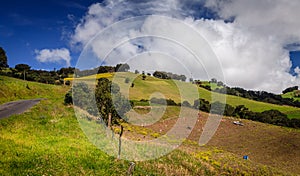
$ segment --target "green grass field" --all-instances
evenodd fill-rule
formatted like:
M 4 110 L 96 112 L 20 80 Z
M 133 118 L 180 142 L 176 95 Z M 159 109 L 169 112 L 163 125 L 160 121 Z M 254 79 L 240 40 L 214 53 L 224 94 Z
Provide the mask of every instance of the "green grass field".
M 283 98 L 292 98 L 292 99 L 300 101 L 300 97 L 295 97 L 296 94 L 299 94 L 299 91 L 292 91 L 294 92 L 289 92 L 282 95 Z
M 60 98 L 62 98 L 58 96 L 54 96 L 57 94 L 61 95 L 65 93 L 70 88 L 68 87 L 64 87 L 60 86 L 50 85 L 40 83 L 32 82 L 25 81 L 9 77 L 0 76 L 0 104 L 11 101 L 23 99 L 42 98 L 51 98 L 55 97 Z
M 69 87 L 48 85 L 23 81 L 11 78 L 0 76 L 1 83 L 0 88 L 2 94 L 1 99 L 1 103 L 24 98 L 28 99 L 33 98 L 47 98 L 29 110 L 20 115 L 16 115 L 0 120 L 0 175 L 125 175 L 130 161 L 117 160 L 101 151 L 91 144 L 80 128 L 72 107 L 63 105 L 64 94 L 68 91 Z M 154 160 L 142 162 L 136 162 L 134 175 L 257 175 L 286 175 L 287 173 L 271 167 L 254 162 L 241 160 L 240 156 L 232 153 L 209 146 L 200 147 L 194 142 L 186 141 L 183 146 L 175 150 L 169 154 L 161 158 Z M 168 114 L 174 114 L 176 110 L 169 109 Z M 142 135 L 147 134 L 135 130 Z M 151 138 L 151 133 L 147 131 L 148 134 Z M 26 89 L 27 83 L 30 89 Z
M 278 105 L 251 100 L 244 98 L 236 96 L 228 95 L 226 95 L 226 103 L 227 103 L 233 106 L 244 105 L 252 111 L 257 112 L 261 112 L 267 110 L 273 109 L 278 110 L 282 112 L 287 114 L 289 118 L 300 118 L 300 108 L 293 107 L 289 106 L 282 105 Z M 210 101 L 211 93 L 211 92 L 205 89 L 201 88 L 199 88 L 200 95 L 201 97 Z M 217 94 L 219 93 L 215 93 L 213 94 Z
M 278 110 L 288 115 L 289 118 L 300 118 L 300 108 L 285 106 L 278 105 L 255 101 L 240 97 L 236 96 L 219 94 L 219 93 L 212 92 L 200 87 L 198 88 L 190 83 L 183 82 L 174 80 L 166 80 L 158 79 L 154 77 L 147 76 L 146 80 L 142 80 L 142 76 L 131 73 L 118 73 L 117 75 L 113 75 L 110 79 L 114 80 L 117 83 L 122 87 L 121 91 L 124 95 L 128 95 L 129 99 L 138 101 L 142 99 L 150 99 L 152 95 L 158 92 L 164 95 L 164 97 L 173 99 L 176 103 L 182 102 L 187 99 L 192 105 L 194 101 L 198 96 L 211 102 L 214 96 L 214 101 L 218 101 L 226 100 L 226 103 L 233 106 L 244 105 L 252 111 L 256 112 L 260 112 L 273 109 Z M 130 83 L 125 83 L 125 78 L 129 78 L 134 83 L 134 87 L 132 89 Z M 183 93 L 178 90 L 183 90 Z M 87 78 L 88 81 L 91 78 Z M 197 88 L 198 92 L 195 91 Z

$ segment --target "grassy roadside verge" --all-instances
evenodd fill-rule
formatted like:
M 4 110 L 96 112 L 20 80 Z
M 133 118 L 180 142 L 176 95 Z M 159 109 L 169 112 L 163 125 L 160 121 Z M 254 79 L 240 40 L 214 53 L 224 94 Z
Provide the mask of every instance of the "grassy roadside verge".
M 61 98 L 60 96 L 64 94 L 69 88 L 70 87 L 64 86 L 58 86 L 45 84 L 34 82 L 25 81 L 18 79 L 9 77 L 1 76 L 0 77 L 0 104 L 1 104 L 12 101 L 24 99 L 44 98 L 55 99 Z M 58 96 L 55 95 L 57 94 Z

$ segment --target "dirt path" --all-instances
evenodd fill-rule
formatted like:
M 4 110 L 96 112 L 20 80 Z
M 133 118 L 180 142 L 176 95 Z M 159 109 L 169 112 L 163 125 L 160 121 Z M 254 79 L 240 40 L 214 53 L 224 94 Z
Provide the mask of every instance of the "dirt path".
M 25 100 L 15 101 L 3 104 L 4 105 L 0 105 L 0 119 L 3 118 L 8 117 L 15 114 L 20 114 L 24 112 L 25 111 L 38 103 L 44 99 L 33 99 L 31 100 Z

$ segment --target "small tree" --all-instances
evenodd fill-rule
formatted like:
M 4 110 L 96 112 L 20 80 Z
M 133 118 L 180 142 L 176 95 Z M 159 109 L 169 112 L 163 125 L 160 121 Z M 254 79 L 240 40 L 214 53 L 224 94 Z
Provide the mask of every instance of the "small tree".
M 0 47 L 0 69 L 4 68 L 8 68 L 10 66 L 8 66 L 6 53 L 2 47 Z
M 65 95 L 64 101 L 65 105 L 72 104 L 73 104 L 72 95 L 72 91 L 70 91 L 66 94 Z
M 224 104 L 218 101 L 215 101 L 217 102 L 213 102 L 211 105 L 211 110 L 209 111 L 213 114 L 223 115 L 225 110 L 226 104 Z
M 124 64 L 117 64 L 115 70 L 117 72 L 127 72 L 130 68 L 130 66 L 126 63 Z
M 187 78 L 186 77 L 185 75 L 180 75 L 179 77 L 181 81 L 185 82 Z
M 187 101 L 186 100 L 182 102 L 182 106 L 187 107 L 191 107 L 191 104 Z
M 130 81 L 130 78 L 127 77 L 125 80 L 125 82 L 127 85 Z
M 123 96 L 122 96 L 120 92 L 120 88 L 117 84 L 113 83 L 107 79 L 105 78 L 100 78 L 96 87 L 95 95 L 96 97 L 96 101 L 99 112 L 104 120 L 104 121 L 108 122 L 108 117 L 111 113 L 112 123 L 118 123 L 118 119 L 119 119 L 124 116 L 126 112 L 127 112 L 131 109 L 131 105 L 129 101 Z
M 212 78 L 210 82 L 211 83 L 217 83 L 217 79 L 216 78 Z
M 92 93 L 90 89 L 87 84 L 83 82 L 79 82 L 74 84 L 72 89 L 73 99 L 75 105 L 83 109 L 87 110 L 88 107 L 87 106 L 89 103 L 90 102 Z
M 29 71 L 31 67 L 29 65 L 25 64 L 17 64 L 15 67 L 16 70 L 20 72 L 27 71 Z

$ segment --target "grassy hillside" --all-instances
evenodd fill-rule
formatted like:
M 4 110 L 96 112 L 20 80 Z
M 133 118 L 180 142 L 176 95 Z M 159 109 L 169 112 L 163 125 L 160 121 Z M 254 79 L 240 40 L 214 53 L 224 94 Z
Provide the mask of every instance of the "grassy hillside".
M 244 98 L 236 96 L 228 95 L 226 95 L 226 103 L 227 103 L 233 106 L 244 105 L 252 111 L 256 112 L 260 112 L 272 109 L 278 110 L 288 115 L 289 118 L 300 118 L 300 108 L 293 107 L 284 105 L 278 105 L 251 100 Z M 211 92 L 203 88 L 199 88 L 200 96 L 205 99 L 210 100 L 211 94 Z M 219 93 L 215 93 L 213 94 L 217 94 Z
M 298 91 L 289 92 L 282 95 L 283 98 L 292 98 L 292 99 L 300 101 L 300 97 L 299 97 L 295 95 L 299 95 L 300 93 L 299 89 Z
M 189 83 L 181 82 L 179 81 L 158 79 L 151 76 L 147 76 L 146 80 L 142 80 L 142 76 L 131 73 L 118 73 L 117 76 L 111 75 L 111 77 L 107 76 L 107 74 L 101 74 L 97 75 L 97 78 L 104 77 L 108 77 L 118 83 L 122 87 L 129 89 L 129 99 L 133 100 L 150 99 L 152 94 L 156 92 L 161 92 L 166 98 L 170 98 L 178 103 L 188 100 L 192 105 L 198 94 L 192 91 L 196 85 L 192 85 Z M 300 108 L 292 107 L 283 105 L 278 105 L 255 101 L 240 97 L 229 95 L 225 95 L 209 91 L 205 89 L 200 87 L 198 90 L 201 98 L 211 101 L 211 97 L 215 96 L 217 101 L 219 97 L 220 98 L 226 98 L 226 103 L 233 106 L 244 105 L 252 111 L 256 112 L 260 112 L 273 109 L 278 110 L 288 115 L 289 118 L 300 118 Z M 126 84 L 124 80 L 129 77 L 134 84 L 134 88 L 129 88 L 131 84 Z M 180 98 L 180 94 L 178 86 L 182 88 L 185 91 L 186 97 Z M 81 78 L 84 80 L 95 79 L 95 76 L 91 76 L 93 77 Z M 123 94 L 127 94 L 124 91 Z
M 11 101 L 23 99 L 42 98 L 53 98 L 53 95 L 58 94 L 60 95 L 65 93 L 69 88 L 70 87 L 64 87 L 60 86 L 50 85 L 40 83 L 24 81 L 19 79 L 9 77 L 1 76 L 0 77 L 0 104 Z
M 64 97 L 68 87 L 47 85 L 35 83 L 28 83 L 23 81 L 5 77 L 0 77 L 1 80 L 0 89 L 7 97 L 1 97 L 1 102 L 25 98 L 47 98 L 23 114 L 13 116 L 0 120 L 0 175 L 125 175 L 130 161 L 117 160 L 107 155 L 90 143 L 80 128 L 72 107 L 62 105 Z M 191 140 L 186 141 L 184 145 L 165 156 L 159 159 L 145 162 L 136 162 L 135 175 L 287 175 L 287 172 L 276 168 L 267 166 L 251 160 L 246 161 L 242 159 L 240 153 L 232 153 L 225 150 L 221 150 L 212 145 L 199 147 L 192 137 Z M 152 137 L 150 132 L 146 134 L 138 131 L 143 127 L 131 127 L 133 130 L 128 130 L 129 126 L 127 126 L 125 136 L 136 138 L 140 134 L 141 138 Z M 171 106 L 167 116 L 176 116 L 176 109 L 173 111 Z M 27 83 L 31 89 L 26 90 Z M 16 93 L 18 96 L 8 98 Z M 292 173 L 297 173 L 297 170 L 291 170 Z M 277 130 L 281 127 L 275 127 Z M 147 129 L 154 131 L 156 129 Z

